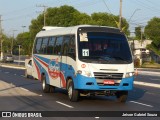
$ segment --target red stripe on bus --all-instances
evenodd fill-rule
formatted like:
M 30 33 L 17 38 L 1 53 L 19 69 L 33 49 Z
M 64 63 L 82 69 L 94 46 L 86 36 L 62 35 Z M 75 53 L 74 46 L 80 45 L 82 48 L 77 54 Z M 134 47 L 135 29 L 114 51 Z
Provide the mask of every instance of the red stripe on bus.
M 41 80 L 40 72 L 38 67 L 36 63 L 35 62 L 34 60 L 34 64 L 35 64 L 38 75 L 38 79 Z
M 63 88 L 66 88 L 66 82 L 65 78 L 62 71 L 61 73 L 60 71 L 60 80 L 61 78 Z
M 37 57 L 36 56 L 34 57 L 44 65 L 47 67 L 48 67 L 48 64 L 43 61 Z

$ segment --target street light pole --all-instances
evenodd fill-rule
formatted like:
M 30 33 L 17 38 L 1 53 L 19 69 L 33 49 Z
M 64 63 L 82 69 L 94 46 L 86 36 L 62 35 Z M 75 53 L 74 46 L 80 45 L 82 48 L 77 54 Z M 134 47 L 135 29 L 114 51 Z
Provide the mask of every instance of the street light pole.
M 14 32 L 18 30 L 13 30 L 13 37 L 11 43 L 11 55 L 13 55 L 13 46 L 14 36 Z
M 2 28 L 1 23 L 2 19 L 1 21 L 1 14 L 0 16 L 0 35 L 1 47 L 1 61 L 3 58 L 3 51 L 2 44 L 3 46 L 2 41 L 3 43 L 2 36 Z
M 23 29 L 23 34 L 24 32 L 24 28 L 27 27 L 23 25 L 22 27 Z
M 20 49 L 21 45 L 18 45 L 19 49 L 19 60 L 18 65 L 20 65 Z
M 122 30 L 122 0 L 120 0 L 120 5 L 119 18 L 119 29 Z

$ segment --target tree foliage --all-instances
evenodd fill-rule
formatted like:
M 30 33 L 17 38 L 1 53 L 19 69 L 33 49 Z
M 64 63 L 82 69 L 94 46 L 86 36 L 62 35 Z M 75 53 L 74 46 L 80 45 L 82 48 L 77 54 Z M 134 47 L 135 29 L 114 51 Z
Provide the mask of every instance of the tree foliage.
M 95 13 L 89 15 L 85 13 L 82 13 L 73 7 L 71 6 L 63 5 L 65 6 L 50 8 L 47 9 L 45 14 L 46 16 L 46 26 L 56 26 L 65 27 L 79 25 L 84 24 L 99 25 L 106 26 L 117 27 L 118 19 L 119 21 L 119 16 L 103 12 Z M 37 33 L 41 30 L 44 25 L 44 15 L 42 12 L 35 20 L 34 18 L 31 22 L 31 24 L 29 27 L 29 32 L 21 33 L 17 36 L 15 45 L 14 50 L 15 54 L 16 53 L 18 52 L 18 48 L 17 45 L 22 45 L 22 49 L 21 49 L 23 54 L 31 54 L 31 53 L 33 42 Z M 128 31 L 129 25 L 126 20 L 126 19 L 123 18 L 122 21 L 122 25 L 123 31 L 128 35 L 129 33 L 129 29 Z
M 21 54 L 25 54 L 30 55 L 32 51 L 33 41 L 31 41 L 30 37 L 30 33 L 29 32 L 26 32 L 18 34 L 16 41 L 17 46 L 18 45 L 21 45 L 22 50 L 21 48 Z M 14 52 L 15 51 L 17 54 L 18 52 L 18 47 L 15 46 Z
M 145 28 L 145 31 L 146 37 L 152 40 L 153 40 L 151 45 L 148 46 L 148 48 L 152 50 L 156 53 L 160 55 L 160 18 L 155 17 L 150 20 Z
M 2 44 L 3 42 L 3 48 L 2 46 L 3 52 L 4 53 L 10 53 L 11 51 L 11 43 L 13 39 L 12 37 L 9 37 L 3 34 L 2 37 L 2 42 L 3 40 Z
M 104 12 L 101 12 L 97 13 L 93 13 L 91 16 L 92 21 L 91 24 L 99 25 L 104 26 L 118 27 L 119 16 L 115 16 L 115 15 Z M 125 31 L 126 35 L 129 35 L 129 29 L 128 31 L 129 25 L 126 20 L 126 19 L 123 18 L 122 21 L 122 29 L 124 33 Z
M 138 40 L 142 40 L 140 39 L 144 40 L 146 38 L 143 32 L 142 31 L 142 26 L 139 26 L 135 28 L 135 33 L 137 41 Z M 141 37 L 142 37 L 142 38 L 141 39 Z
M 141 26 L 139 26 L 135 28 L 135 31 L 136 39 L 140 40 L 141 38 Z

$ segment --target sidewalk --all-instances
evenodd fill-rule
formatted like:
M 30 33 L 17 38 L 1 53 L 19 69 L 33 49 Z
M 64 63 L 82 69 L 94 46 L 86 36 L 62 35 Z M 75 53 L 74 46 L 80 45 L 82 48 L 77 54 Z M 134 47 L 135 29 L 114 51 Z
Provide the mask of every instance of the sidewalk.
M 137 68 L 138 71 L 145 71 L 156 72 L 160 72 L 160 69 L 150 68 Z M 135 69 L 136 69 L 136 68 L 135 67 Z
M 25 69 L 25 66 L 23 65 L 18 65 L 16 62 L 15 64 L 11 63 L 0 63 L 0 67 L 15 68 L 16 69 Z

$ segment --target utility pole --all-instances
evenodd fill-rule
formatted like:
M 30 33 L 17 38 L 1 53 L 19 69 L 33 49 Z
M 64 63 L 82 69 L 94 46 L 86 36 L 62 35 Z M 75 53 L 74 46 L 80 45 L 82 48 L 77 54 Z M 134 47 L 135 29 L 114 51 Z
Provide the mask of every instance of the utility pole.
M 21 45 L 18 45 L 19 49 L 19 60 L 18 65 L 20 65 L 20 51 Z
M 122 0 L 120 0 L 120 5 L 119 18 L 119 29 L 122 30 Z
M 143 34 L 142 27 L 144 26 L 141 26 L 141 45 L 142 47 L 143 38 Z
M 1 14 L 0 16 L 0 35 L 1 47 L 1 61 L 3 58 L 3 47 L 2 49 L 3 44 L 1 43 L 3 43 L 2 36 L 2 27 L 1 23 L 2 19 L 1 18 Z
M 37 7 L 43 7 L 44 9 L 43 13 L 44 15 L 44 26 L 46 26 L 46 8 L 49 6 L 41 5 L 37 5 Z
M 11 55 L 13 55 L 13 46 L 14 36 L 14 32 L 18 30 L 13 30 L 13 37 L 11 43 Z

